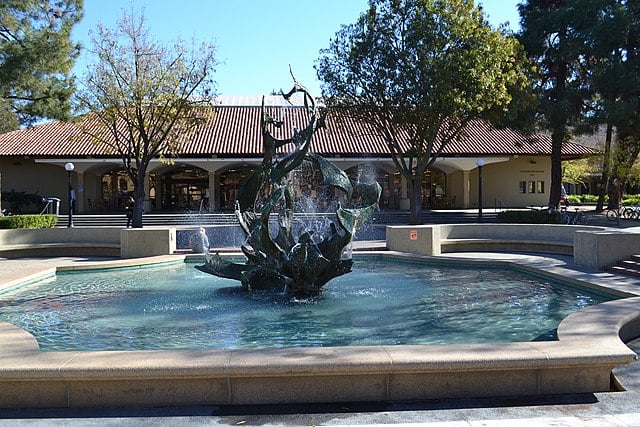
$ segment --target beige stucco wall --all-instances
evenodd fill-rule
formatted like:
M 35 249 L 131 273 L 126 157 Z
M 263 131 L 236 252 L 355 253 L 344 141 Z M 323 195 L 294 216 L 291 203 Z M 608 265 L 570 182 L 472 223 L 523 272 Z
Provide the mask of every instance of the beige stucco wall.
M 486 163 L 483 169 L 483 207 L 487 209 L 497 206 L 508 208 L 531 206 L 546 206 L 550 187 L 550 158 L 546 157 L 521 156 L 508 158 L 508 161 L 493 163 L 490 157 L 485 158 Z M 0 165 L 2 176 L 2 191 L 14 190 L 40 194 L 44 197 L 51 196 L 61 198 L 60 214 L 66 214 L 68 205 L 67 174 L 63 167 L 44 163 L 35 163 L 33 159 L 14 158 L 10 159 L 0 159 Z M 466 174 L 460 170 L 450 172 L 447 176 L 447 195 L 456 197 L 454 208 L 478 208 L 478 168 L 473 168 Z M 72 175 L 72 183 L 78 191 L 78 209 L 80 213 L 89 213 L 87 199 L 100 199 L 100 173 L 104 168 L 104 164 L 97 160 L 94 165 L 77 165 L 77 170 Z M 519 194 L 519 181 L 544 181 L 545 193 Z M 360 163 L 356 161 L 345 162 L 340 159 L 335 163 L 342 169 L 347 169 Z M 387 162 L 381 162 L 375 165 L 389 169 L 391 165 Z M 408 209 L 408 199 L 402 199 L 401 208 Z M 467 191 L 469 204 L 465 205 L 465 191 Z M 79 180 L 80 166 L 85 170 Z M 78 181 L 83 182 L 83 188 L 78 187 Z M 214 189 L 214 196 L 219 193 Z
M 33 159 L 24 159 L 20 158 L 6 159 L 4 158 L 0 160 L 0 170 L 2 174 L 2 191 L 7 192 L 14 190 L 18 192 L 32 193 L 40 195 L 44 197 L 57 197 L 61 199 L 61 211 L 67 212 L 68 201 L 67 182 L 67 173 L 64 168 L 53 165 L 41 164 L 36 164 Z
M 551 184 L 551 176 L 550 172 L 551 166 L 550 157 L 538 157 L 521 156 L 514 158 L 510 158 L 508 162 L 488 163 L 483 168 L 483 208 L 501 207 L 508 208 L 532 206 L 546 206 L 548 202 L 549 192 Z M 519 181 L 544 181 L 544 193 L 519 194 Z M 470 173 L 470 200 L 472 209 L 478 206 L 478 172 L 477 168 Z

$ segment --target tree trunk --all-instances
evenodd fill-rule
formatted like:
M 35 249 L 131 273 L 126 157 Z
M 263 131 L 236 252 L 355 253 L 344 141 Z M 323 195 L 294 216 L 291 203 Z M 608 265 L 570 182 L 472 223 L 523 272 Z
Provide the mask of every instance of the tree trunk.
M 410 202 L 410 225 L 419 225 L 423 223 L 422 218 L 422 174 L 412 176 L 408 183 L 411 189 Z
M 559 203 L 561 195 L 562 177 L 561 152 L 563 143 L 567 134 L 564 129 L 555 129 L 552 133 L 551 173 L 551 185 L 548 205 L 550 209 L 555 209 L 559 208 Z
M 602 166 L 602 172 L 599 191 L 598 198 L 596 206 L 596 212 L 601 212 L 603 211 L 605 195 L 607 194 L 608 182 L 610 173 L 611 153 L 612 133 L 613 126 L 608 123 L 606 130 L 606 134 L 604 152 Z
M 144 187 L 145 171 L 141 169 L 137 171 L 136 178 L 134 182 L 134 199 L 135 201 L 133 214 L 132 228 L 143 228 L 143 215 L 144 209 L 145 191 Z

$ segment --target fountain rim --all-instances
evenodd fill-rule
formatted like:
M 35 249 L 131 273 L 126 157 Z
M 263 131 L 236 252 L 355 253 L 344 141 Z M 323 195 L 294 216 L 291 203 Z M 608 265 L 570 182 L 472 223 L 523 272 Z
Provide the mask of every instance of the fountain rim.
M 0 358 L 4 359 L 0 372 L 0 384 L 12 385 L 16 392 L 0 398 L 0 407 L 39 405 L 52 406 L 84 406 L 164 404 L 248 404 L 368 400 L 372 401 L 418 399 L 441 397 L 470 397 L 606 391 L 609 386 L 609 375 L 614 366 L 632 362 L 637 356 L 623 343 L 624 339 L 640 332 L 640 294 L 633 295 L 603 286 L 595 276 L 583 275 L 581 282 L 588 287 L 618 293 L 625 298 L 588 307 L 565 318 L 558 327 L 559 341 L 505 343 L 259 349 L 253 350 L 179 350 L 42 352 L 32 334 L 5 322 L 0 322 Z M 73 266 L 60 266 L 23 280 L 22 284 L 43 278 L 61 271 L 148 266 L 153 264 L 184 262 L 192 255 L 170 255 L 136 259 L 112 260 Z M 507 260 L 460 259 L 442 256 L 424 256 L 387 251 L 371 251 L 364 254 L 428 262 L 467 264 L 480 263 L 523 270 L 567 282 L 567 277 L 559 277 L 552 271 L 532 268 Z M 307 385 L 312 378 L 315 385 L 302 392 L 286 385 Z M 132 396 L 133 389 L 140 391 L 140 384 L 148 385 L 141 395 Z M 39 402 L 31 402 L 35 390 L 44 398 Z M 202 388 L 204 383 L 209 384 L 205 392 Z M 175 391 L 166 395 L 168 388 Z

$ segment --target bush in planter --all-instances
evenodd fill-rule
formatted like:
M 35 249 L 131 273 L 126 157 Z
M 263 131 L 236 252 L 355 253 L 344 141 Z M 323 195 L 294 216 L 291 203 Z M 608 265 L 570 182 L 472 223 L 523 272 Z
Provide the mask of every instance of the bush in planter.
M 1 192 L 2 205 L 7 211 L 15 213 L 39 213 L 42 208 L 42 196 L 35 194 L 23 192 L 16 192 L 13 188 L 10 192 Z
M 498 221 L 505 223 L 541 224 L 557 224 L 561 223 L 560 218 L 560 212 L 556 211 L 550 212 L 547 210 L 527 210 L 525 211 L 503 211 L 498 214 Z
M 45 215 L 15 215 L 0 217 L 0 229 L 34 228 L 52 228 L 58 223 L 58 215 L 47 214 Z

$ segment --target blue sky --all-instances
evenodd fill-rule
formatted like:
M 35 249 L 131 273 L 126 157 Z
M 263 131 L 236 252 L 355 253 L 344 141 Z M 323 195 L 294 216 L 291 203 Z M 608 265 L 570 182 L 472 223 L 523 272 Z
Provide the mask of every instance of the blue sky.
M 186 40 L 213 41 L 217 46 L 217 58 L 221 62 L 215 74 L 219 94 L 224 95 L 268 95 L 272 90 L 289 89 L 292 83 L 289 73 L 289 64 L 298 81 L 309 88 L 313 95 L 321 95 L 313 67 L 320 50 L 327 47 L 330 39 L 339 29 L 341 25 L 355 22 L 360 14 L 366 10 L 368 0 L 122 0 L 85 0 L 85 12 L 83 20 L 74 28 L 73 39 L 87 47 L 92 47 L 88 33 L 100 22 L 106 27 L 113 28 L 117 19 L 126 11 L 142 12 L 146 18 L 147 26 L 158 40 L 171 41 L 179 37 Z M 517 28 L 518 20 L 517 3 L 522 0 L 477 0 L 484 8 L 493 26 L 509 21 L 512 29 Z M 86 68 L 87 51 L 83 51 L 75 69 L 80 81 Z

